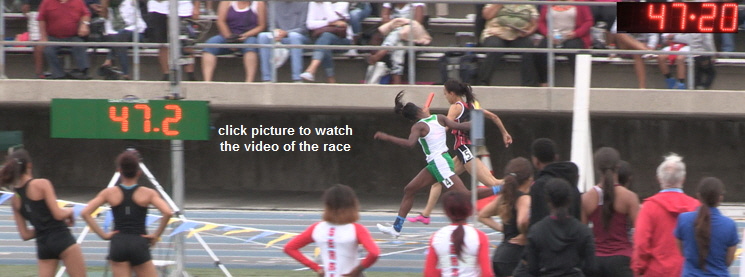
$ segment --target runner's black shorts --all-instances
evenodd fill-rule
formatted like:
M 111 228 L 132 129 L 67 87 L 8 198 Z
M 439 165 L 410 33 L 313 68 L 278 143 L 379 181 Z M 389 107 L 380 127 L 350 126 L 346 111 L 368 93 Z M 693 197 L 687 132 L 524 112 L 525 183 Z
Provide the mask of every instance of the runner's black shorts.
M 37 250 L 37 258 L 41 260 L 50 259 L 60 259 L 60 255 L 71 246 L 76 244 L 76 240 L 72 235 L 68 228 L 63 229 L 65 230 L 56 231 L 40 236 L 36 238 Z
M 109 254 L 109 260 L 116 262 L 129 262 L 133 267 L 147 262 L 152 259 L 150 249 L 149 240 L 146 238 L 136 234 L 126 234 L 118 233 L 113 236 L 110 243 Z

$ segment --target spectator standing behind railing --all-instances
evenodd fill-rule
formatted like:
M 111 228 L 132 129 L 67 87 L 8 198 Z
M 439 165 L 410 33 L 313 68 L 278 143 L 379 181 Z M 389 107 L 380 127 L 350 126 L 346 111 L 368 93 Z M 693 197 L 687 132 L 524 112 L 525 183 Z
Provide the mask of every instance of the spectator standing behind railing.
M 38 15 L 38 11 L 42 0 L 23 0 L 21 8 L 23 14 L 27 19 L 27 29 L 29 33 L 29 41 L 39 41 L 41 37 Z M 36 78 L 45 79 L 48 75 L 44 73 L 44 58 L 43 54 L 44 46 L 38 45 L 33 47 L 34 66 Z
M 306 22 L 307 28 L 311 31 L 311 35 L 314 40 L 315 45 L 349 45 L 351 41 L 352 31 L 348 25 L 349 15 L 348 10 L 349 2 L 310 2 L 308 5 L 308 16 Z M 315 81 L 315 74 L 320 65 L 325 71 L 328 83 L 336 83 L 332 50 L 326 49 L 314 49 L 313 56 L 310 64 L 300 76 L 303 80 L 312 82 Z
M 698 201 L 684 193 L 682 189 L 686 174 L 685 166 L 680 156 L 673 154 L 668 157 L 658 166 L 656 176 L 662 190 L 658 193 L 644 201 L 637 217 L 633 239 L 632 270 L 637 276 L 656 277 L 681 276 L 684 259 L 677 245 L 673 232 L 677 223 L 678 217 L 681 213 L 694 211 L 698 205 Z
M 133 33 L 136 32 L 141 38 L 146 26 L 145 22 L 138 12 L 136 0 L 102 0 L 101 3 L 102 10 L 101 17 L 107 18 L 106 25 L 106 35 L 105 40 L 112 42 L 129 42 L 133 41 Z M 109 52 L 105 61 L 100 68 L 111 68 L 112 63 L 112 59 L 116 58 L 121 68 L 122 74 L 121 79 L 130 80 L 130 60 L 128 57 L 128 51 L 129 47 L 113 47 L 111 52 Z
M 733 262 L 739 241 L 738 230 L 735 221 L 723 215 L 717 208 L 722 203 L 724 192 L 724 185 L 718 178 L 712 177 L 703 178 L 698 188 L 698 197 L 701 205 L 697 211 L 684 213 L 679 216 L 674 233 L 685 259 L 682 276 L 730 276 L 728 268 Z
M 662 34 L 663 42 L 668 45 L 661 50 L 668 51 L 678 51 L 682 52 L 695 51 L 706 51 L 715 52 L 716 49 L 714 45 L 713 34 L 709 33 L 683 33 L 679 34 Z M 686 81 L 687 69 L 686 65 L 687 55 L 669 55 L 665 54 L 658 56 L 658 62 L 661 72 L 665 77 L 665 81 L 668 89 L 687 89 Z M 695 86 L 701 89 L 708 89 L 711 85 L 716 75 L 713 64 L 716 58 L 709 56 L 695 56 L 694 59 L 696 67 L 696 82 Z M 669 66 L 673 64 L 676 65 L 676 76 L 672 77 Z
M 89 34 L 90 17 L 90 13 L 82 0 L 45 0 L 40 4 L 38 17 L 41 36 L 41 41 L 84 42 L 83 38 Z M 43 51 L 49 67 L 52 71 L 51 79 L 63 79 L 67 78 L 78 79 L 89 79 L 87 73 L 89 66 L 89 62 L 87 54 L 87 47 L 81 46 L 75 46 L 71 47 L 73 57 L 77 68 L 66 74 L 58 57 L 59 51 L 63 46 L 47 46 Z
M 481 35 L 481 47 L 487 47 L 502 48 L 506 47 L 525 48 L 530 48 L 534 47 L 530 36 L 534 33 L 538 26 L 538 12 L 534 5 L 526 4 L 487 4 L 482 11 L 482 15 L 486 21 L 485 27 Z M 494 71 L 505 53 L 503 52 L 489 52 L 480 66 L 477 85 L 490 85 L 490 81 Z M 523 54 L 521 66 L 521 82 L 523 86 L 537 85 L 535 78 L 535 72 L 532 61 L 525 60 L 534 56 Z
M 224 1 L 219 3 L 217 23 L 219 34 L 207 40 L 206 43 L 216 44 L 233 43 L 258 44 L 257 38 L 258 34 L 266 29 L 266 7 L 264 2 L 260 1 Z M 211 82 L 217 62 L 217 55 L 227 54 L 239 49 L 223 48 L 204 48 L 202 55 L 202 69 L 204 81 Z M 256 74 L 258 62 L 257 52 L 257 48 L 239 48 L 243 55 L 243 59 L 245 71 L 245 82 L 253 82 Z
M 155 0 L 149 0 L 147 5 L 149 13 L 145 19 L 148 26 L 147 36 L 152 43 L 169 43 L 168 28 L 169 1 Z M 195 20 L 199 18 L 200 13 L 199 8 L 199 1 L 178 1 L 178 16 L 182 18 L 190 17 Z M 158 59 L 163 76 L 161 80 L 166 81 L 170 80 L 169 69 L 169 49 L 167 46 L 159 47 Z M 196 77 L 194 74 L 194 63 L 184 65 L 184 70 L 187 74 L 187 81 L 196 81 Z
M 581 49 L 591 48 L 591 37 L 590 30 L 593 25 L 594 21 L 590 8 L 587 6 L 577 6 L 571 5 L 571 1 L 560 1 L 567 4 L 562 5 L 542 6 L 540 14 L 539 25 L 539 31 L 545 38 L 539 42 L 538 47 L 546 48 L 548 44 L 546 39 L 552 39 L 554 47 L 560 48 Z M 547 60 L 545 52 L 534 55 L 537 68 L 539 82 L 543 85 L 547 83 Z M 568 59 L 573 72 L 574 71 L 576 54 L 567 54 Z M 548 9 L 552 9 L 552 30 L 548 30 Z
M 423 30 L 425 23 L 425 19 L 426 7 L 424 3 L 389 2 L 383 4 L 381 14 L 381 27 L 378 29 L 385 38 L 381 46 L 402 46 L 409 36 L 406 30 L 412 30 L 412 25 L 419 25 L 413 28 Z M 392 83 L 397 84 L 402 83 L 402 77 L 404 73 L 404 65 L 406 50 L 393 50 L 390 57 L 390 73 L 392 76 Z M 383 59 L 388 54 L 389 50 L 381 50 L 376 52 L 368 58 L 368 64 L 374 65 Z M 426 45 L 431 42 L 431 38 L 428 33 L 424 36 L 419 36 L 420 40 L 416 40 L 417 32 L 414 31 L 415 43 Z M 410 18 L 417 22 L 409 22 Z
M 289 45 L 302 45 L 310 42 L 308 31 L 306 27 L 306 22 L 308 11 L 308 3 L 303 2 L 283 1 L 270 1 L 268 4 L 269 8 L 274 14 L 274 19 L 275 29 L 260 33 L 257 40 L 261 44 L 269 44 L 277 42 Z M 296 82 L 302 82 L 300 75 L 303 69 L 303 49 L 299 48 L 293 48 L 289 50 L 290 54 L 292 80 Z M 272 53 L 271 48 L 259 48 L 261 62 L 262 80 L 267 82 L 272 80 Z

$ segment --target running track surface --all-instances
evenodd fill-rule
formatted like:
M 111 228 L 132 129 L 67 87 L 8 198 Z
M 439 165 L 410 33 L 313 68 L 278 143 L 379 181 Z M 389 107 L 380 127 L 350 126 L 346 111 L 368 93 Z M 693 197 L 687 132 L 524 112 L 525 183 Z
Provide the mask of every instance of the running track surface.
M 429 225 L 406 222 L 401 238 L 395 239 L 379 233 L 375 227 L 375 223 L 390 223 L 396 216 L 392 213 L 369 213 L 363 212 L 360 222 L 369 229 L 381 250 L 381 257 L 370 270 L 390 272 L 422 272 L 428 239 L 434 231 L 448 224 L 447 219 L 441 215 L 435 215 Z M 284 254 L 281 249 L 290 239 L 280 241 L 270 247 L 266 247 L 267 243 L 278 238 L 281 234 L 271 235 L 248 241 L 262 232 L 257 232 L 229 235 L 224 235 L 225 231 L 212 230 L 199 233 L 228 269 L 239 268 L 288 270 L 307 270 L 299 263 Z M 311 224 L 320 219 L 320 212 L 272 211 L 205 210 L 191 210 L 186 212 L 187 219 L 192 220 L 282 232 L 300 233 Z M 9 265 L 35 264 L 35 245 L 33 240 L 25 242 L 20 240 L 8 205 L 0 205 L 0 264 Z M 89 266 L 103 266 L 105 257 L 108 251 L 108 242 L 103 241 L 91 232 L 82 244 L 86 262 Z M 195 238 L 187 238 L 186 267 L 207 268 L 214 267 L 213 261 Z M 174 253 L 172 239 L 166 235 L 171 231 L 167 230 L 162 240 L 153 251 L 153 259 L 166 260 L 173 259 Z M 482 225 L 480 229 L 489 235 L 490 240 L 494 247 L 501 239 L 501 235 Z M 83 221 L 77 221 L 72 234 L 77 237 L 83 229 Z M 739 268 L 739 256 L 730 270 L 733 276 L 738 276 Z M 309 245 L 302 250 L 308 257 L 313 257 L 315 246 Z M 738 221 L 738 229 L 742 230 L 745 225 L 745 221 Z M 157 222 L 149 227 L 158 226 Z

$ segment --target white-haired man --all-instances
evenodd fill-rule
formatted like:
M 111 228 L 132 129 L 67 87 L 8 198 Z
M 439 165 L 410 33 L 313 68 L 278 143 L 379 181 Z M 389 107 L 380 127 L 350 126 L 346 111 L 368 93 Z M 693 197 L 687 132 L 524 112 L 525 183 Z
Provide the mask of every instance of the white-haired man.
M 700 205 L 697 200 L 685 194 L 682 189 L 686 174 L 686 169 L 681 157 L 674 153 L 667 156 L 657 169 L 657 178 L 662 190 L 658 193 L 644 201 L 635 223 L 634 244 L 631 267 L 636 275 L 649 277 L 662 276 L 680 276 L 684 261 L 672 232 L 676 226 L 678 215 L 685 212 L 693 211 Z

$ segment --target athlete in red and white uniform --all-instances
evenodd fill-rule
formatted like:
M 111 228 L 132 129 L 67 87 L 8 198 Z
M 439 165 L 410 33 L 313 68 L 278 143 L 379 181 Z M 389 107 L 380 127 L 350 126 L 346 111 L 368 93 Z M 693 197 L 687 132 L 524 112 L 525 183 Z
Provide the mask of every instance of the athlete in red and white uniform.
M 323 217 L 324 221 L 315 223 L 285 245 L 284 252 L 290 256 L 316 272 L 326 277 L 340 277 L 344 275 L 359 276 L 363 270 L 373 265 L 381 252 L 373 240 L 369 232 L 363 225 L 356 223 L 359 218 L 359 203 L 353 190 L 346 185 L 334 185 L 324 193 L 325 209 Z M 323 266 L 307 258 L 299 250 L 314 241 L 320 250 Z M 362 244 L 368 253 L 361 263 L 358 259 L 358 244 Z
M 326 277 L 332 277 L 341 276 L 348 273 L 360 264 L 365 268 L 369 268 L 376 261 L 379 254 L 379 250 L 372 238 L 368 230 L 360 224 L 355 223 L 340 225 L 336 225 L 325 222 L 319 222 L 312 225 L 302 233 L 296 237 L 285 246 L 285 252 L 290 256 L 315 271 L 321 270 L 321 266 L 309 259 L 300 252 L 299 249 L 315 241 L 316 245 L 320 249 L 320 253 L 323 263 L 323 267 Z M 361 263 L 358 259 L 358 244 L 362 244 L 364 248 L 368 251 L 368 255 Z
M 463 225 L 465 232 L 464 240 L 465 248 L 462 254 L 462 259 L 458 259 L 452 246 L 451 239 L 451 234 L 456 228 L 458 224 L 452 224 L 439 230 L 431 237 L 429 251 L 425 266 L 425 276 L 487 276 L 481 274 L 487 272 L 491 272 L 491 266 L 488 237 L 483 232 L 468 225 Z
M 425 265 L 424 277 L 430 277 L 441 276 L 445 277 L 456 276 L 467 277 L 494 276 L 489 255 L 489 242 L 485 233 L 465 223 L 471 213 L 472 207 L 469 193 L 450 191 L 443 196 L 443 207 L 452 224 L 444 227 L 435 232 L 430 239 L 430 245 Z

